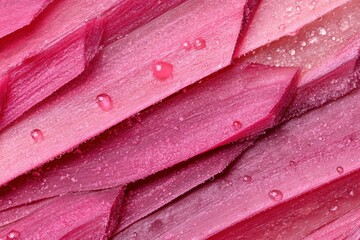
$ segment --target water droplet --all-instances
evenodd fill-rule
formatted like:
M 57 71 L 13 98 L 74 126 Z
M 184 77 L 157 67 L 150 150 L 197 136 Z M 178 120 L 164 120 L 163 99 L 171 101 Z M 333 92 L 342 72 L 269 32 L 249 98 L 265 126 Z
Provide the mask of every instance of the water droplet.
M 32 138 L 35 142 L 40 142 L 42 141 L 44 137 L 42 131 L 39 129 L 36 129 L 32 130 L 30 134 Z
M 182 44 L 183 48 L 187 50 L 191 50 L 192 46 L 190 42 L 188 41 L 184 41 Z
M 252 182 L 252 177 L 248 175 L 246 175 L 243 177 L 243 181 L 246 182 Z
M 283 193 L 279 190 L 273 190 L 268 193 L 270 194 L 268 194 L 271 199 L 275 201 L 279 201 L 282 200 L 283 196 Z
M 291 56 L 294 56 L 296 54 L 296 50 L 295 49 L 291 49 L 289 52 Z
M 196 38 L 195 40 L 194 47 L 196 50 L 200 50 L 205 48 L 206 46 L 206 41 L 202 38 L 198 37 L 200 38 Z
M 297 13 L 300 13 L 301 11 L 301 6 L 296 6 L 296 8 L 295 8 Z
M 166 62 L 159 61 L 154 63 L 152 68 L 153 72 L 153 75 L 156 79 L 161 80 L 165 80 L 171 77 L 172 77 L 173 67 L 173 65 Z
M 354 190 L 351 190 L 349 193 L 349 195 L 353 197 L 354 195 L 355 197 L 355 193 Z
M 316 1 L 312 1 L 309 6 L 308 6 L 310 10 L 311 10 L 315 9 L 316 3 Z
M 10 239 L 19 239 L 20 235 L 20 232 L 15 230 L 11 230 L 7 235 L 7 238 Z
M 112 101 L 110 96 L 106 94 L 101 94 L 96 97 L 96 101 L 100 108 L 104 111 L 108 111 L 112 109 Z
M 343 167 L 339 166 L 336 168 L 336 169 L 339 174 L 343 174 L 344 172 L 344 171 Z
M 236 130 L 238 130 L 242 128 L 242 123 L 239 121 L 234 121 L 232 124 L 233 128 Z
M 335 205 L 335 206 L 330 207 L 330 211 L 334 212 L 335 211 L 339 208 Z
M 324 36 L 325 34 L 326 36 L 327 32 L 325 28 L 323 27 L 319 27 L 318 32 L 319 30 L 319 34 Z
M 311 69 L 312 68 L 312 64 L 308 63 L 306 63 L 305 66 L 306 69 Z
M 283 24 L 282 23 L 279 27 L 280 32 L 281 31 L 285 31 L 286 26 Z

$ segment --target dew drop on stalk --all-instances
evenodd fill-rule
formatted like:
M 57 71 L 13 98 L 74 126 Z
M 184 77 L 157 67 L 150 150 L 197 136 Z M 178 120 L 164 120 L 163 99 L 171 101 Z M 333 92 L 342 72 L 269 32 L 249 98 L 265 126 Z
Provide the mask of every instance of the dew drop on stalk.
M 110 96 L 106 94 L 101 94 L 96 97 L 96 101 L 99 107 L 104 111 L 108 111 L 112 109 L 112 101 Z
M 192 47 L 191 43 L 189 41 L 185 41 L 182 43 L 182 47 L 186 50 L 190 50 Z
M 271 190 L 268 194 L 271 199 L 275 201 L 279 201 L 282 200 L 283 196 L 283 193 L 279 190 Z
M 173 69 L 173 65 L 169 63 L 160 61 L 158 61 L 154 63 L 152 67 L 153 73 L 153 75 L 156 79 L 161 80 L 166 80 L 172 77 Z
M 44 137 L 42 131 L 39 129 L 35 129 L 31 131 L 30 134 L 32 138 L 35 142 L 40 142 L 42 141 Z
M 246 182 L 252 182 L 252 177 L 248 175 L 246 175 L 243 177 L 243 181 Z
M 234 129 L 234 130 L 238 130 L 241 129 L 242 125 L 243 124 L 239 121 L 234 121 L 232 124 L 232 125 Z
M 339 174 L 343 174 L 344 172 L 344 171 L 343 167 L 339 166 L 336 168 L 336 169 Z
M 15 230 L 11 230 L 7 235 L 7 239 L 10 240 L 15 240 L 20 238 L 20 232 Z
M 200 37 L 195 39 L 194 47 L 196 50 L 200 50 L 205 48 L 206 46 L 206 41 L 202 38 Z
M 280 32 L 281 31 L 285 31 L 286 26 L 283 24 L 282 23 L 279 27 Z
M 325 34 L 326 36 L 327 32 L 325 28 L 323 27 L 319 27 L 318 32 L 319 30 L 319 34 L 324 36 Z

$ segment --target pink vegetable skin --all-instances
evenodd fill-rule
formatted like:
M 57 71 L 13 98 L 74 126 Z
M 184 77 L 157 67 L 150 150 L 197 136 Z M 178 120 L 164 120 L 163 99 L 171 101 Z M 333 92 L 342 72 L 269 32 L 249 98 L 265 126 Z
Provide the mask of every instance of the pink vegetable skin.
M 355 209 L 353 205 L 353 210 L 343 216 L 340 216 L 339 218 L 323 227 L 319 229 L 310 235 L 305 238 L 308 240 L 334 239 L 356 240 L 360 238 L 360 208 L 358 205 Z M 356 193 L 353 190 L 349 192 L 350 196 Z
M 116 232 L 119 232 L 149 214 L 162 207 L 176 198 L 203 183 L 210 178 L 222 172 L 237 156 L 251 145 L 251 140 L 243 144 L 232 144 L 191 159 L 182 164 L 179 164 L 171 168 L 129 185 L 123 207 L 121 216 L 121 220 Z
M 11 209 L 0 214 L 0 216 L 8 216 L 21 215 L 21 217 L 12 222 L 0 227 L 0 237 L 6 237 L 11 240 L 11 234 L 16 234 L 19 239 L 48 239 L 50 235 L 52 239 L 108 239 L 112 234 L 118 222 L 123 193 L 124 189 L 114 188 L 106 190 L 94 192 L 88 192 L 72 194 L 68 194 L 63 196 L 43 200 L 32 205 L 26 205 L 19 211 Z
M 123 1 L 115 0 L 102 0 L 100 5 L 97 0 L 61 0 L 53 3 L 29 26 L 16 33 L 0 40 L 0 79 L 9 76 L 9 94 L 0 123 L 1 130 L 36 104 L 40 102 L 59 88 L 82 73 L 99 50 L 100 45 L 106 44 L 128 33 L 159 15 L 176 6 L 185 0 L 164 1 L 160 4 L 155 0 L 150 0 L 145 2 L 130 0 Z
M 246 1 L 217 1 L 210 4 L 206 1 L 190 0 L 161 16 L 150 23 L 134 31 L 126 37 L 106 47 L 97 60 L 89 68 L 85 74 L 47 100 L 37 108 L 25 115 L 22 120 L 3 131 L 0 137 L 0 145 L 8 147 L 0 149 L 0 184 L 4 184 L 10 180 L 28 171 L 45 163 L 58 155 L 75 148 L 79 144 L 98 134 L 135 113 L 159 101 L 182 88 L 231 63 L 232 55 L 240 29 L 243 7 Z M 168 72 L 170 78 L 164 81 L 156 79 L 157 72 L 153 73 L 154 60 L 173 64 L 172 72 Z M 35 144 L 29 133 L 34 129 L 40 129 L 44 138 L 42 142 Z M 182 44 L 181 39 L 195 44 L 191 50 L 186 50 Z M 144 166 L 137 166 L 140 172 L 145 171 Z M 111 106 L 111 110 L 104 108 L 104 98 L 107 106 Z M 143 175 L 136 172 L 136 176 Z
M 2 78 L 4 79 L 0 80 L 0 113 L 1 115 L 3 105 L 6 100 L 8 89 L 7 91 L 8 85 L 8 79 L 6 78 Z
M 31 23 L 35 17 L 43 11 L 52 0 L 28 0 L 8 1 L 4 0 L 0 2 L 0 38 L 1 38 Z
M 315 1 L 311 0 L 299 1 L 292 0 L 288 1 L 283 1 L 261 0 L 247 33 L 242 40 L 240 45 L 236 48 L 234 56 L 239 57 L 273 41 L 280 39 L 282 37 L 296 34 L 299 29 L 338 7 L 349 1 L 350 0 L 337 0 L 333 1 L 323 0 L 319 0 Z
M 147 110 L 130 121 L 126 121 L 111 129 L 101 136 L 51 164 L 43 167 L 43 173 L 36 171 L 6 187 L 2 189 L 3 209 L 26 202 L 29 197 L 34 196 L 41 198 L 74 191 L 100 189 L 129 183 L 143 178 L 212 149 L 238 139 L 247 138 L 275 125 L 284 109 L 288 104 L 296 85 L 297 69 L 293 68 L 279 68 L 256 65 L 251 65 L 244 68 L 240 65 L 235 65 L 205 79 L 200 83 L 189 88 L 186 92 L 180 93 Z M 17 191 L 10 191 L 14 186 Z M 9 199 L 11 199 L 11 204 L 7 204 Z M 41 149 L 41 142 L 37 147 Z M 45 186 L 38 183 L 45 182 Z
M 360 103 L 360 90 L 348 96 L 321 108 L 313 111 L 300 118 L 292 120 L 273 132 L 244 154 L 232 169 L 222 177 L 194 191 L 157 212 L 131 226 L 117 237 L 124 238 L 136 232 L 140 239 L 153 239 L 157 237 L 173 236 L 173 239 L 204 238 L 212 236 L 216 239 L 228 239 L 235 235 L 248 239 L 261 239 L 267 236 L 281 236 L 287 240 L 289 236 L 301 238 L 349 211 L 359 204 L 358 183 L 360 164 L 359 137 L 360 125 L 358 119 L 360 115 L 359 108 L 353 108 Z M 303 198 L 310 199 L 313 207 L 307 209 L 301 206 Z M 245 175 L 251 176 L 252 182 L 241 181 Z M 154 222 L 161 227 L 155 230 L 149 228 Z M 344 174 L 356 172 L 356 178 Z M 320 209 L 316 218 L 312 219 L 313 213 Z M 348 194 L 354 188 L 355 198 Z M 278 206 L 277 210 L 272 211 L 268 209 Z M 275 218 L 280 221 L 275 223 L 270 220 Z M 341 183 L 332 184 L 340 178 Z M 265 231 L 269 227 L 271 231 Z
M 288 36 L 261 48 L 241 60 L 243 61 L 256 62 L 264 64 L 283 66 L 295 66 L 302 67 L 299 83 L 299 87 L 293 105 L 288 111 L 287 118 L 298 115 L 311 108 L 320 106 L 329 100 L 333 100 L 348 93 L 358 86 L 360 66 L 359 64 L 360 36 L 360 6 L 358 0 L 353 0 L 334 10 L 325 15 L 320 19 L 315 21 L 301 29 L 295 36 Z

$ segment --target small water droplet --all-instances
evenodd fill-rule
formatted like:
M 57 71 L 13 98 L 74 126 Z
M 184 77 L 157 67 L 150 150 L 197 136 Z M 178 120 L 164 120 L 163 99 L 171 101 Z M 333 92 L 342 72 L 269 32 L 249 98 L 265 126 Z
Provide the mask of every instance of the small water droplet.
M 306 69 L 311 69 L 312 68 L 312 64 L 308 63 L 306 63 L 305 66 Z
M 309 6 L 308 6 L 310 10 L 311 10 L 315 9 L 316 3 L 316 1 L 312 1 Z
M 297 13 L 300 13 L 301 11 L 301 6 L 296 6 L 296 8 L 295 8 Z
M 354 195 L 355 197 L 355 193 L 354 190 L 351 190 L 349 193 L 349 195 L 353 197 Z
M 252 182 L 252 177 L 248 175 L 246 175 L 243 177 L 243 181 L 246 182 Z
M 335 206 L 330 207 L 330 211 L 334 212 L 335 211 L 339 208 L 335 205 Z
M 108 111 L 112 109 L 112 101 L 110 96 L 106 94 L 101 94 L 96 97 L 96 101 L 100 108 L 104 111 Z
M 179 117 L 179 121 L 184 121 L 184 118 L 183 117 Z
M 281 31 L 285 31 L 286 26 L 283 24 L 282 23 L 279 27 L 280 32 Z
M 294 56 L 296 54 L 296 50 L 295 49 L 291 49 L 289 52 L 291 56 Z
M 161 80 L 165 80 L 171 77 L 172 77 L 173 67 L 173 65 L 169 63 L 160 61 L 156 62 L 152 65 L 153 75 L 156 79 Z
M 239 121 L 234 121 L 232 124 L 233 128 L 236 130 L 238 130 L 242 128 L 242 123 Z
M 206 46 L 206 41 L 202 38 L 200 37 L 195 39 L 194 47 L 196 50 L 200 50 L 205 48 Z
M 279 190 L 271 190 L 268 195 L 269 195 L 270 198 L 275 201 L 279 201 L 283 199 L 283 193 Z
M 343 174 L 344 172 L 344 171 L 343 167 L 339 166 L 336 168 L 336 169 L 339 174 Z
M 19 239 L 20 235 L 20 232 L 15 230 L 11 230 L 7 235 L 7 239 L 11 240 L 14 239 Z
M 191 50 L 192 46 L 190 42 L 189 41 L 185 41 L 182 43 L 182 47 L 187 50 Z
M 327 32 L 325 28 L 323 27 L 319 27 L 318 32 L 319 30 L 319 34 L 324 36 L 325 34 L 326 36 Z
M 32 130 L 30 134 L 32 138 L 35 142 L 40 142 L 42 141 L 44 137 L 42 131 L 39 129 L 36 129 Z

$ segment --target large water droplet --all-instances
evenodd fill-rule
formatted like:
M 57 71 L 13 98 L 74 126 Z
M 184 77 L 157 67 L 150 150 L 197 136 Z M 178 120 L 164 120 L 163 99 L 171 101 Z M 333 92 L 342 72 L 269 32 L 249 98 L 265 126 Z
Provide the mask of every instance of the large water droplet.
M 159 62 L 155 62 L 152 67 L 153 73 L 153 75 L 156 79 L 161 80 L 165 80 L 171 77 L 172 77 L 173 67 L 173 65 L 166 62 L 158 61 Z
M 39 129 L 35 129 L 31 131 L 30 134 L 32 138 L 35 142 L 40 142 L 42 141 L 44 137 L 42 131 Z
M 323 27 L 319 27 L 318 32 L 319 30 L 319 34 L 324 36 L 325 35 L 327 34 L 327 30 Z
M 343 167 L 339 166 L 336 168 L 336 169 L 339 174 L 343 174 L 344 172 L 344 171 Z
M 19 239 L 20 235 L 20 232 L 15 230 L 11 230 L 7 235 L 7 239 L 11 240 L 15 239 Z
M 252 177 L 248 175 L 246 175 L 243 177 L 243 181 L 246 182 L 252 182 Z
M 190 42 L 189 41 L 185 41 L 182 43 L 182 47 L 187 50 L 191 50 L 192 46 Z
M 271 190 L 268 195 L 269 195 L 270 198 L 275 201 L 279 201 L 282 200 L 283 196 L 283 193 L 279 190 Z
M 96 101 L 100 108 L 104 111 L 108 111 L 112 109 L 112 101 L 110 96 L 104 93 L 105 94 L 101 94 L 96 97 Z
M 234 121 L 232 124 L 233 128 L 236 130 L 240 130 L 242 127 L 242 123 L 239 121 Z
M 205 48 L 206 46 L 206 41 L 202 38 L 200 37 L 195 39 L 194 47 L 196 50 L 200 50 Z

